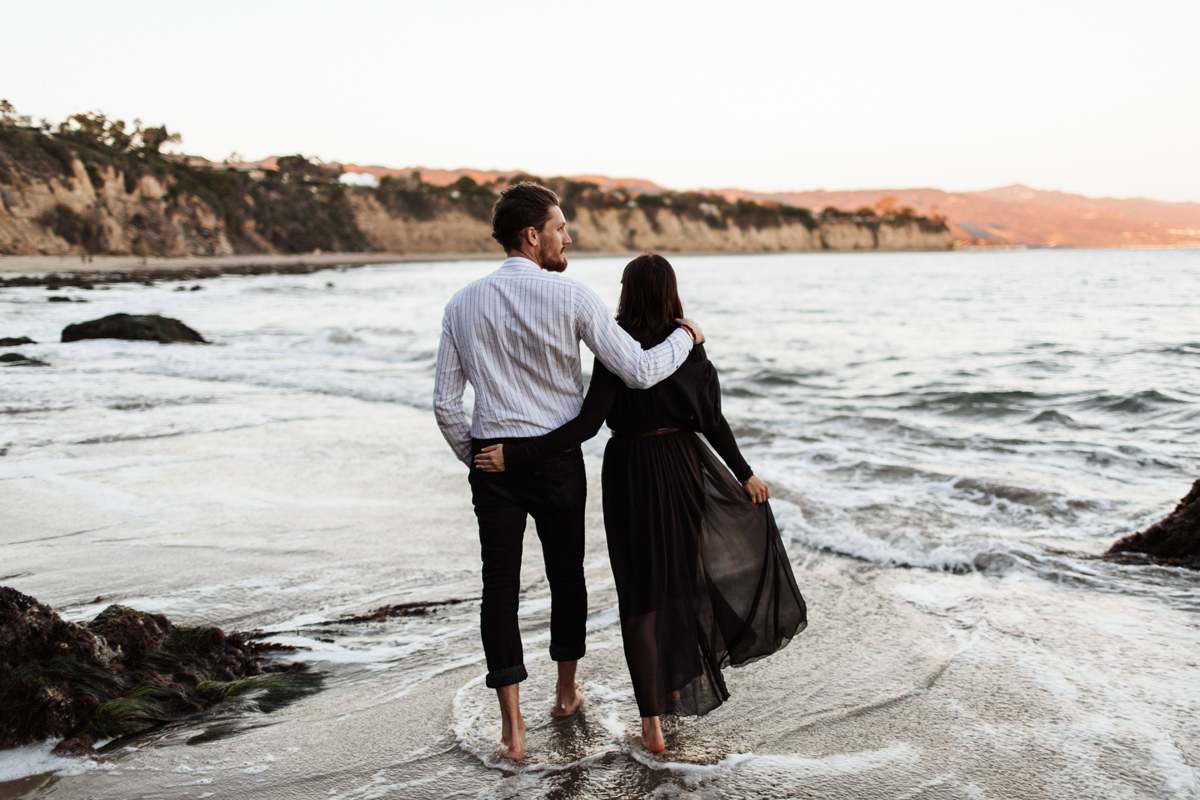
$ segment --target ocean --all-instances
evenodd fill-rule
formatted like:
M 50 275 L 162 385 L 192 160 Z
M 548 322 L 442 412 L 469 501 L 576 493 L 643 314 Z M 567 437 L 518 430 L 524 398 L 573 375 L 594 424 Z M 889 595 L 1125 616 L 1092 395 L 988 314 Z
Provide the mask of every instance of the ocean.
M 668 751 L 656 757 L 641 749 L 600 518 L 599 466 L 607 431 L 584 445 L 591 490 L 588 509 L 589 654 L 579 666 L 588 704 L 567 722 L 550 717 L 554 668 L 548 657 L 549 596 L 536 537 L 527 531 L 520 613 L 530 677 L 521 690 L 529 737 L 525 763 L 500 759 L 495 695 L 483 686 L 477 539 L 466 476 L 434 425 L 430 395 L 443 305 L 459 287 L 497 267 L 496 261 L 413 263 L 314 273 L 59 290 L 89 303 L 49 303 L 41 287 L 0 290 L 0 336 L 29 336 L 41 344 L 10 348 L 52 366 L 0 368 L 0 581 L 84 622 L 112 601 L 168 615 L 174 622 L 261 631 L 264 639 L 299 648 L 279 656 L 321 672 L 323 689 L 281 708 L 229 707 L 105 745 L 96 760 L 54 758 L 48 743 L 0 753 L 0 797 L 615 798 L 619 797 L 1200 798 L 1200 576 L 1187 570 L 1099 558 L 1116 539 L 1162 518 L 1200 475 L 1200 250 L 979 252 L 673 256 L 686 312 L 702 325 L 723 385 L 724 409 L 748 461 L 772 489 L 772 504 L 810 614 L 809 628 L 774 657 L 726 673 L 732 699 L 707 717 L 667 720 Z M 64 325 L 119 312 L 168 314 L 202 332 L 210 346 L 114 341 L 56 342 Z M 566 274 L 589 284 L 614 309 L 625 258 L 574 258 Z M 414 604 L 408 613 L 358 623 L 344 620 L 390 604 Z

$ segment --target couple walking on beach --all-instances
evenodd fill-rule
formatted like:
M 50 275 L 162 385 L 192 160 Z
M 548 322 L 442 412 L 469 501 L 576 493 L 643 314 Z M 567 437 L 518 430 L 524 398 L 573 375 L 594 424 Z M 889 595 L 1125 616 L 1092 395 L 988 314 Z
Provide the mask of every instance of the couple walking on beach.
M 527 677 L 517 617 L 522 544 L 528 515 L 535 520 L 552 597 L 550 655 L 559 670 L 552 714 L 569 717 L 584 702 L 575 671 L 585 652 L 587 596 L 583 570 L 586 478 L 580 443 L 594 435 L 605 419 L 612 430 L 602 468 L 604 523 L 617 594 L 624 648 L 642 724 L 643 746 L 655 753 L 665 749 L 660 716 L 706 714 L 728 698 L 720 668 L 747 663 L 777 651 L 806 626 L 806 612 L 768 503 L 769 489 L 744 461 L 721 410 L 717 373 L 705 355 L 701 327 L 684 317 L 673 269 L 661 255 L 641 255 L 626 266 L 616 320 L 589 287 L 563 275 L 570 236 L 556 194 L 537 183 L 520 183 L 505 190 L 493 208 L 493 236 L 509 256 L 499 269 L 461 289 L 446 306 L 437 360 L 434 405 L 438 424 L 458 458 L 468 465 L 483 562 L 481 632 L 487 665 L 486 685 L 498 692 L 505 757 L 524 758 L 525 724 L 519 706 L 519 683 Z M 582 339 L 596 356 L 590 387 L 584 398 L 579 346 Z M 475 391 L 474 412 L 469 420 L 462 403 L 467 381 Z M 695 435 L 702 432 L 728 468 Z

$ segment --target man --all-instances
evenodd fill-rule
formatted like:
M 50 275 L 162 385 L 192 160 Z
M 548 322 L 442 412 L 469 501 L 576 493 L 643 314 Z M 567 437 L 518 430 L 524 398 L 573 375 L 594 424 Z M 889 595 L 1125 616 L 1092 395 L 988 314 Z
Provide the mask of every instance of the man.
M 567 266 L 566 247 L 571 241 L 556 194 L 543 186 L 526 182 L 507 188 L 493 207 L 493 236 L 509 256 L 499 269 L 459 291 L 446 306 L 436 368 L 434 406 L 438 424 L 458 458 L 469 466 L 484 446 L 547 433 L 578 415 L 584 392 L 578 342 L 582 339 L 603 363 L 632 388 L 649 388 L 673 373 L 703 335 L 691 320 L 650 351 L 622 330 L 597 295 L 584 284 L 561 275 Z M 579 708 L 583 696 L 575 681 L 577 662 L 584 654 L 587 599 L 583 570 L 586 482 L 581 450 L 577 448 L 521 469 L 489 474 L 472 468 L 469 479 L 479 528 L 483 569 L 481 632 L 488 668 L 486 685 L 498 691 L 506 758 L 524 758 L 525 725 L 519 708 L 519 683 L 526 678 L 517 614 L 522 542 L 528 514 L 533 516 L 541 542 L 552 601 L 550 654 L 559 669 L 553 715 L 568 716 Z M 474 415 L 468 422 L 461 399 L 468 380 L 475 391 Z

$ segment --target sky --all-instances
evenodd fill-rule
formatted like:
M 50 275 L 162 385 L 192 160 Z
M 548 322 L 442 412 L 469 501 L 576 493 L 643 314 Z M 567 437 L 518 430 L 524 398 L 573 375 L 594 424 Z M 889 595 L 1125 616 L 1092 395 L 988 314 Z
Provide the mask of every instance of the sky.
M 633 2 L 457 2 L 258 0 L 164 3 L 60 0 L 6 6 L 0 62 L 0 93 L 22 113 L 54 121 L 89 109 L 182 132 L 181 150 L 221 160 L 234 151 L 249 159 L 297 153 L 332 161 L 399 167 L 517 169 L 544 176 L 587 174 L 647 178 L 675 190 L 734 187 L 761 192 L 926 187 L 968 192 L 1018 183 L 1086 195 L 1200 202 L 1200 3 L 1196 0 L 1064 0 L 895 3 L 860 0 Z

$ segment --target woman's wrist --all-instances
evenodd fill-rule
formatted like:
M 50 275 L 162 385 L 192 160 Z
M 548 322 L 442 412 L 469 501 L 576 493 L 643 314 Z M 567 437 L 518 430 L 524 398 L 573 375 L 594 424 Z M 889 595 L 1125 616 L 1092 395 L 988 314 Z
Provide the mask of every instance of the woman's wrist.
M 690 325 L 682 322 L 678 323 L 681 328 L 687 331 L 691 338 L 694 345 L 695 345 L 697 341 L 697 337 L 695 332 Z

